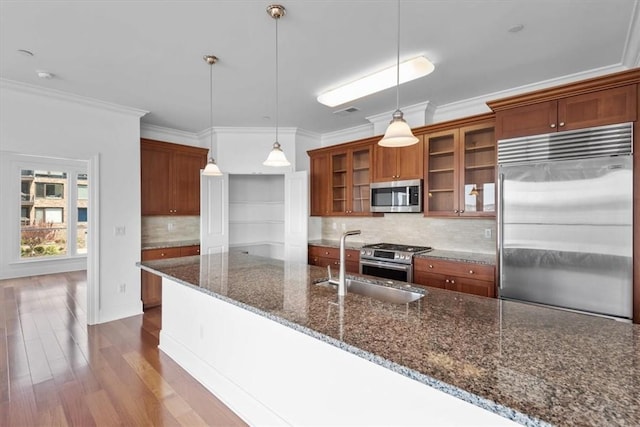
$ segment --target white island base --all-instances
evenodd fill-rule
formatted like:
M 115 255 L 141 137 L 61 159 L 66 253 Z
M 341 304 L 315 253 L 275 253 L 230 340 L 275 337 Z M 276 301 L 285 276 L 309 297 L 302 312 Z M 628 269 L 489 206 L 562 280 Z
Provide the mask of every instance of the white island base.
M 279 425 L 368 426 L 435 425 L 442 426 L 483 425 L 487 426 L 516 425 L 514 422 L 322 341 L 245 309 L 163 277 L 162 329 L 160 335 L 160 348 L 250 425 Z

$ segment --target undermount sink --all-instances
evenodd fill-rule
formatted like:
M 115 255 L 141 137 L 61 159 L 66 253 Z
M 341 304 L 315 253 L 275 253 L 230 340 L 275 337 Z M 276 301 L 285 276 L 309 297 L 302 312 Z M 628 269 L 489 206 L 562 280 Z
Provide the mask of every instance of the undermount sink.
M 424 297 L 425 295 L 422 293 L 407 289 L 401 289 L 354 279 L 346 279 L 347 293 L 354 293 L 370 297 L 384 302 L 388 302 L 396 304 L 403 304 L 412 302 Z M 329 287 L 337 289 L 337 284 L 326 281 L 315 284 L 322 286 Z

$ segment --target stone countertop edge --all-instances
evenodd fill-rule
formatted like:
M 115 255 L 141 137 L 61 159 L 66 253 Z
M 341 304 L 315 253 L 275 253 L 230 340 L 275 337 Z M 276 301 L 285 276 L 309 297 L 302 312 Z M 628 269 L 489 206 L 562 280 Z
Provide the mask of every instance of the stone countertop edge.
M 178 247 L 199 245 L 200 241 L 197 239 L 193 240 L 168 241 L 149 242 L 143 243 L 141 245 L 141 250 L 157 249 Z
M 544 421 L 485 398 L 396 363 L 389 360 L 306 327 L 299 324 L 266 312 L 255 307 L 182 280 L 141 264 L 137 262 L 135 266 L 178 283 L 251 312 L 336 347 L 397 373 L 467 402 L 525 426 L 534 427 L 545 427 L 553 425 Z

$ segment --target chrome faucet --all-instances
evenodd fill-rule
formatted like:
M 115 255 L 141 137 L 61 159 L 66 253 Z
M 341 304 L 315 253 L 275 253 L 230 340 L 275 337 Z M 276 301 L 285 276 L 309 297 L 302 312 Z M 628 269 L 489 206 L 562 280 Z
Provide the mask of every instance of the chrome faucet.
M 346 274 L 345 247 L 345 241 L 347 236 L 353 235 L 357 235 L 361 234 L 361 230 L 351 230 L 343 233 L 340 240 L 340 254 L 339 267 L 338 290 L 338 296 L 346 296 L 346 282 L 345 278 Z

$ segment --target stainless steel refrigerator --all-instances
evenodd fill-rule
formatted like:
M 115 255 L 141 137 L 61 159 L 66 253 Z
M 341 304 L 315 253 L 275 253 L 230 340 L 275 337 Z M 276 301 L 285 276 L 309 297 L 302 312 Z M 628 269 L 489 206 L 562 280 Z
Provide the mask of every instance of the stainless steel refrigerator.
M 632 123 L 607 126 L 498 141 L 498 225 L 499 293 L 500 297 L 623 318 L 632 318 L 632 179 Z

